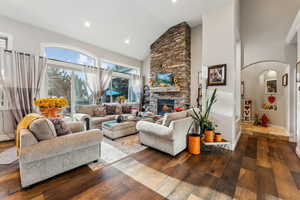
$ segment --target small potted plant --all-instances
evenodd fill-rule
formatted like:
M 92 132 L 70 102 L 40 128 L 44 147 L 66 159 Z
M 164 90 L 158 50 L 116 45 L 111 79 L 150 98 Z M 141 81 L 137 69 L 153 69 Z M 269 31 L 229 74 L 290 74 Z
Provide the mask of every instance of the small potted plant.
M 217 125 L 212 122 L 213 121 L 207 120 L 206 124 L 205 133 L 204 131 L 205 137 L 205 141 L 208 142 L 214 142 L 215 133 L 214 132 L 217 127 Z
M 197 155 L 201 153 L 201 140 L 207 128 L 209 120 L 208 120 L 211 110 L 212 106 L 216 103 L 216 95 L 217 89 L 215 89 L 212 94 L 212 96 L 207 99 L 205 106 L 205 111 L 203 112 L 199 111 L 198 113 L 194 108 L 193 110 L 193 114 L 191 117 L 194 119 L 188 130 L 188 148 L 189 152 L 195 155 Z M 193 133 L 190 133 L 190 131 L 193 127 Z

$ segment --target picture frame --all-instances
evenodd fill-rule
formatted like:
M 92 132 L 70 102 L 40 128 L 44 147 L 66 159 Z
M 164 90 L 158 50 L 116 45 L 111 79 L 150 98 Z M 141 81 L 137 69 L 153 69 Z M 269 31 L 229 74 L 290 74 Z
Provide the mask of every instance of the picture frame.
M 227 71 L 227 65 L 225 64 L 219 64 L 221 65 L 217 65 L 208 67 L 207 86 L 222 86 L 226 85 Z
M 278 89 L 277 86 L 277 79 L 269 79 L 265 81 L 265 94 L 277 94 Z
M 245 85 L 244 81 L 241 81 L 241 98 L 244 99 L 245 95 Z
M 283 75 L 282 78 L 282 86 L 288 86 L 288 74 L 287 73 Z
M 300 82 L 300 62 L 298 62 L 296 68 L 296 82 Z

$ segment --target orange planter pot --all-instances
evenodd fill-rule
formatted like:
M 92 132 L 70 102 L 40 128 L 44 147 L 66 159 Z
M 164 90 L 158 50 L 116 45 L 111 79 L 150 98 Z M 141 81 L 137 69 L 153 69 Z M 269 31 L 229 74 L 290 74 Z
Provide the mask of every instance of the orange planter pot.
M 191 154 L 198 155 L 201 153 L 201 139 L 199 135 L 188 135 L 188 150 Z
M 206 130 L 204 134 L 205 134 L 205 141 L 208 142 L 214 142 L 214 132 L 211 130 Z
M 221 133 L 215 133 L 215 142 L 222 142 L 222 137 Z
M 58 117 L 58 113 L 62 111 L 61 110 L 60 108 L 40 108 L 40 112 L 43 113 L 41 114 L 48 118 L 54 118 Z

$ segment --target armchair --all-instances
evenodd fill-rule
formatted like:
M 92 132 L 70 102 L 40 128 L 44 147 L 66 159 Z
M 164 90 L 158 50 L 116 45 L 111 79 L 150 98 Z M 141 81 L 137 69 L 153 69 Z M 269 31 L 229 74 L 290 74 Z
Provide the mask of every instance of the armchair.
M 33 184 L 49 178 L 75 168 L 99 159 L 100 155 L 102 136 L 100 130 L 94 129 L 95 130 L 84 131 L 84 125 L 80 122 L 69 122 L 68 125 L 72 132 L 72 134 L 58 137 L 48 140 L 38 141 L 28 129 L 22 129 L 20 132 L 20 147 L 19 162 L 21 181 L 22 188 Z
M 139 121 L 136 127 L 139 132 L 140 139 L 141 143 L 169 154 L 175 156 L 186 148 L 187 144 L 187 132 L 190 126 L 193 121 L 192 117 L 184 117 L 186 118 L 179 119 L 172 121 L 168 127 L 163 125 L 145 121 Z

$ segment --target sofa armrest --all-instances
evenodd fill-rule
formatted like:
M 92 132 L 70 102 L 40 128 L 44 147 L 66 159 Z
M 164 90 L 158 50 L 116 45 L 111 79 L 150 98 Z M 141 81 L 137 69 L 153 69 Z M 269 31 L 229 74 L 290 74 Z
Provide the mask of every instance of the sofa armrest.
M 66 123 L 68 127 L 71 131 L 73 133 L 81 132 L 85 130 L 84 122 L 80 121 L 75 121 L 77 122 L 66 122 Z
M 73 115 L 73 119 L 76 121 L 80 121 L 85 123 L 84 124 L 86 128 L 86 130 L 89 130 L 91 127 L 91 116 L 87 114 L 81 113 L 77 113 Z
M 186 118 L 175 120 L 171 122 L 169 127 L 174 130 L 174 133 L 172 137 L 174 141 L 175 139 L 176 138 L 184 136 L 185 138 L 188 133 L 189 128 L 193 122 L 193 118 L 192 117 L 188 117 Z
M 21 129 L 20 132 L 20 149 L 25 148 L 25 147 L 33 145 L 38 143 L 38 142 L 34 135 L 27 129 Z
M 141 132 L 149 134 L 151 134 L 168 139 L 171 139 L 172 137 L 173 131 L 172 129 L 165 126 L 150 122 L 146 121 L 139 121 L 136 126 L 136 129 Z
M 26 148 L 21 148 L 20 155 L 20 162 L 27 163 L 53 157 L 70 152 L 80 149 L 99 144 L 100 145 L 103 137 L 100 130 L 94 129 L 95 130 L 86 131 L 68 135 L 59 137 L 49 140 L 45 140 L 33 145 L 25 147 Z

